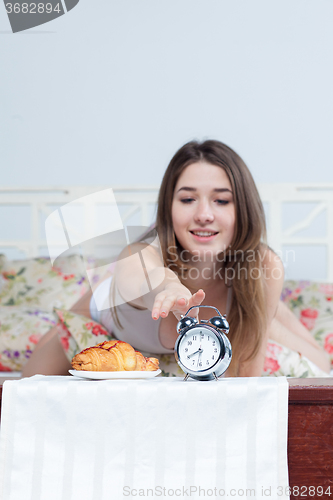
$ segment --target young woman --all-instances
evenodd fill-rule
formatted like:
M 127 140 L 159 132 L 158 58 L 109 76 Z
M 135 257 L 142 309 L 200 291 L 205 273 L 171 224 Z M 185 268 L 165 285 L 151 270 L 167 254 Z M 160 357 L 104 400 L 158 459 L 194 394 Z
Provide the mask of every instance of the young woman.
M 160 247 L 141 241 L 125 249 L 118 262 L 113 278 L 107 275 L 93 294 L 111 296 L 111 309 L 100 312 L 95 309 L 91 291 L 75 305 L 71 310 L 98 320 L 113 332 L 114 336 L 132 344 L 135 348 L 157 354 L 172 352 L 177 335 L 176 326 L 179 319 L 191 306 L 203 304 L 217 307 L 222 314 L 226 313 L 230 326 L 229 336 L 233 350 L 233 358 L 226 376 L 260 376 L 263 370 L 267 342 L 269 338 L 302 354 L 324 371 L 329 373 L 329 361 L 327 356 L 304 327 L 280 300 L 284 276 L 283 266 L 279 258 L 265 243 L 265 219 L 262 204 L 252 176 L 242 159 L 229 147 L 217 141 L 210 140 L 202 143 L 191 142 L 183 146 L 172 159 L 165 173 L 159 193 L 156 227 Z M 60 344 L 56 330 L 54 327 L 39 343 L 23 372 L 24 377 L 35 373 L 67 373 L 69 364 Z M 200 308 L 200 319 L 210 319 L 210 309 Z M 140 251 L 144 259 L 133 258 Z M 146 268 L 142 272 L 142 260 Z

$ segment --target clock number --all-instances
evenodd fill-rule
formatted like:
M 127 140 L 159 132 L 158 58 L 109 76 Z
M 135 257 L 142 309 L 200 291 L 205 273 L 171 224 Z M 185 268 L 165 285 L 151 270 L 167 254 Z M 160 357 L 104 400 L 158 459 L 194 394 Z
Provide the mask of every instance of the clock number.
M 206 365 L 209 365 L 210 363 L 208 359 L 206 362 Z
M 214 346 L 216 342 L 214 341 L 216 340 L 212 341 L 212 345 Z
M 195 341 L 197 339 L 196 335 L 193 335 L 193 340 Z
M 217 353 L 217 348 L 214 348 L 214 352 Z
M 192 341 L 188 341 L 188 345 L 192 345 Z
M 199 364 L 200 368 L 202 366 L 202 362 L 200 362 Z
M 188 348 L 186 346 L 185 351 L 186 352 L 188 352 Z
M 213 361 L 215 358 L 213 354 L 212 359 Z
M 210 340 L 210 336 L 208 334 L 207 340 L 209 341 Z
M 192 365 L 196 364 L 195 363 L 195 360 L 192 360 Z

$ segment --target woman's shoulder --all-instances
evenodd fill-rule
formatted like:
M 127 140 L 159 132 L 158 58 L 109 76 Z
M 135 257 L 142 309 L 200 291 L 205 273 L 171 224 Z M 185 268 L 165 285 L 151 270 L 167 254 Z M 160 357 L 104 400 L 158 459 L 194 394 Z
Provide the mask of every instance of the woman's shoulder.
M 263 277 L 265 281 L 269 286 L 274 288 L 281 289 L 284 281 L 284 267 L 281 258 L 267 245 L 262 244 L 259 250 L 262 269 Z

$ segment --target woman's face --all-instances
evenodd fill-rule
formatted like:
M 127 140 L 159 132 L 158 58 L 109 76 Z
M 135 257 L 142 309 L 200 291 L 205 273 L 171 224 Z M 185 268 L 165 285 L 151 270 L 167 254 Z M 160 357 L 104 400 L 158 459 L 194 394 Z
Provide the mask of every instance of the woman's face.
M 229 247 L 233 238 L 235 223 L 235 205 L 231 185 L 227 175 L 223 169 L 206 162 L 198 162 L 187 166 L 179 178 L 175 188 L 172 205 L 172 218 L 175 234 L 181 246 L 192 254 L 200 256 L 211 255 L 215 256 Z

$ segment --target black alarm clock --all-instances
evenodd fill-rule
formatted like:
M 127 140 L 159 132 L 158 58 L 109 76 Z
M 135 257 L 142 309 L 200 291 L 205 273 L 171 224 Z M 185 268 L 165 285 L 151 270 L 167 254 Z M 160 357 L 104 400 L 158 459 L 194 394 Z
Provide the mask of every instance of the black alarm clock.
M 230 341 L 226 335 L 229 331 L 229 325 L 226 319 L 226 315 L 222 316 L 216 307 L 200 305 L 191 307 L 180 320 L 177 325 L 177 331 L 179 335 L 176 340 L 175 347 L 175 356 L 178 364 L 185 373 L 184 381 L 189 377 L 199 380 L 216 380 L 223 375 L 229 366 L 232 358 L 232 351 Z M 203 320 L 199 321 L 195 318 L 187 315 L 192 309 L 201 307 L 210 308 L 215 310 L 218 314 L 209 320 Z

